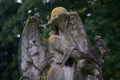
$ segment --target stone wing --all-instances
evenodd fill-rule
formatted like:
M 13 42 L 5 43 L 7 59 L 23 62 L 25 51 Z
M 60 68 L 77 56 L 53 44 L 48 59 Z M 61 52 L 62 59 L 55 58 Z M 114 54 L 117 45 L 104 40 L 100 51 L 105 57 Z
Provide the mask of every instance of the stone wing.
M 46 45 L 45 47 L 42 43 L 41 37 L 39 31 L 39 20 L 35 17 L 30 17 L 26 22 L 25 26 L 23 30 L 19 45 L 19 67 L 21 75 L 21 76 L 20 80 L 26 79 L 33 80 L 37 80 L 40 74 L 47 64 L 47 50 Z
M 86 52 L 84 53 L 89 52 L 90 47 L 90 43 L 88 39 L 88 36 L 87 35 L 83 24 L 78 13 L 76 12 L 72 12 L 68 14 L 69 16 L 69 21 L 68 26 L 71 31 L 71 36 L 72 34 L 75 41 L 78 46 L 78 47 L 81 52 Z

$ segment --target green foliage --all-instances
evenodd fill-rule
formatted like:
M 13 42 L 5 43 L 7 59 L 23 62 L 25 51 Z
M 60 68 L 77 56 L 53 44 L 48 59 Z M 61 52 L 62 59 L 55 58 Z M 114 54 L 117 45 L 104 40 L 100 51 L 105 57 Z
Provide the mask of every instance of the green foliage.
M 120 7 L 116 4 L 120 2 L 120 1 L 116 0 L 115 1 L 109 0 L 104 1 L 102 0 L 96 0 L 96 3 L 94 5 L 90 6 L 89 7 L 89 11 L 92 15 L 85 19 L 85 26 L 87 30 L 87 32 L 91 41 L 93 42 L 93 37 L 94 39 L 95 35 L 100 35 L 105 39 L 108 44 L 110 51 L 110 59 L 106 60 L 106 61 L 103 66 L 103 75 L 105 79 L 106 80 L 119 80 L 120 78 L 120 62 L 119 64 L 120 56 L 119 52 L 120 48 L 119 38 L 120 36 L 120 27 L 119 29 L 120 23 L 118 25 L 118 22 L 120 19 L 119 15 L 117 15 L 120 11 L 118 10 Z
M 120 9 L 120 5 L 119 7 L 120 0 L 50 0 L 50 2 L 43 2 L 43 0 L 23 0 L 23 3 L 21 4 L 15 2 L 15 0 L 0 0 L 0 76 L 1 80 L 18 80 L 19 76 L 19 72 L 18 67 L 19 69 L 18 60 L 18 53 L 17 55 L 19 40 L 19 34 L 23 33 L 22 32 L 23 27 L 27 18 L 30 16 L 34 16 L 38 17 L 41 23 L 43 24 L 47 22 L 50 17 L 50 13 L 53 8 L 57 6 L 62 6 L 69 10 L 70 11 L 77 11 L 80 15 L 84 24 L 88 35 L 91 42 L 93 42 L 93 38 L 97 35 L 101 35 L 107 42 L 109 46 L 110 50 L 110 59 L 106 60 L 103 66 L 103 75 L 105 79 L 106 80 L 119 80 L 120 78 L 120 62 L 119 64 L 120 56 L 119 52 L 120 48 L 120 44 L 119 40 L 120 34 Z M 50 30 L 45 28 L 41 28 L 40 26 L 41 35 L 45 38 L 48 38 Z
M 46 28 L 42 28 L 41 31 L 41 36 L 44 38 L 49 38 L 50 34 L 50 30 Z

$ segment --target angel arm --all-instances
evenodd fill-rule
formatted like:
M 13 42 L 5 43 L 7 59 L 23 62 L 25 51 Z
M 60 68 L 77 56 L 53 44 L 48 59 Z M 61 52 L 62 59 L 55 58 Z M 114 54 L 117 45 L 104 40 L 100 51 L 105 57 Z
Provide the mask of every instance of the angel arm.
M 68 56 L 74 59 L 81 59 L 86 58 L 93 59 L 93 57 L 91 55 L 87 54 L 85 54 L 77 49 L 76 47 L 72 46 L 68 43 L 66 39 L 62 39 L 59 37 L 55 35 L 52 35 L 50 36 L 48 41 L 49 41 L 51 47 L 55 50 L 61 53 L 62 55 L 63 53 L 66 58 L 65 54 L 66 55 L 70 55 Z
M 79 55 L 80 51 L 79 53 L 76 48 L 72 46 L 70 46 L 66 40 L 63 40 L 59 38 L 59 37 L 55 35 L 51 35 L 49 38 L 49 40 L 48 40 L 51 47 L 56 51 L 60 52 L 62 54 L 66 54 L 67 53 L 71 54 L 70 57 L 77 59 L 81 58 L 80 57 L 80 53 Z M 82 53 L 82 52 L 81 51 L 81 53 Z

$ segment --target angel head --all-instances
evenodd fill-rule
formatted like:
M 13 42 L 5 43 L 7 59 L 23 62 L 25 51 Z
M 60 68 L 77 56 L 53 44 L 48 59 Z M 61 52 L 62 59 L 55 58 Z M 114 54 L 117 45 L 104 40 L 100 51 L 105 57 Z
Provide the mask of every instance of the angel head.
M 51 12 L 51 18 L 48 22 L 47 24 L 51 24 L 49 25 L 51 29 L 52 27 L 52 30 L 59 31 L 57 30 L 64 31 L 65 29 L 65 27 L 67 24 L 68 23 L 67 16 L 66 16 L 68 12 L 65 8 L 61 7 L 58 7 L 54 8 Z
M 61 14 L 62 13 L 67 13 L 68 11 L 63 7 L 57 7 L 53 9 L 51 13 L 51 19 L 52 19 Z

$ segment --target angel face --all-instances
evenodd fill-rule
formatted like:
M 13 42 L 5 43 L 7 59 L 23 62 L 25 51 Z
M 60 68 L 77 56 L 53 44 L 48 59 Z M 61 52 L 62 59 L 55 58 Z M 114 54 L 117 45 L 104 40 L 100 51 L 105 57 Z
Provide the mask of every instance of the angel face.
M 60 16 L 58 16 L 60 17 L 56 20 L 54 22 L 49 28 L 53 30 L 55 32 L 59 33 L 59 31 L 62 32 L 66 31 L 66 29 L 68 25 L 68 20 L 66 16 L 62 15 Z M 65 17 L 66 17 L 66 18 L 65 19 Z M 53 20 L 54 20 L 54 19 L 53 18 Z
M 59 24 L 58 22 L 58 29 L 62 32 L 64 32 L 66 29 L 68 22 L 68 20 L 66 19 L 61 19 Z
M 55 28 L 56 26 L 60 31 L 64 31 L 68 21 L 66 15 L 67 11 L 68 12 L 65 8 L 61 7 L 57 7 L 53 9 L 51 13 L 51 20 L 53 20 L 55 25 L 51 26 Z

